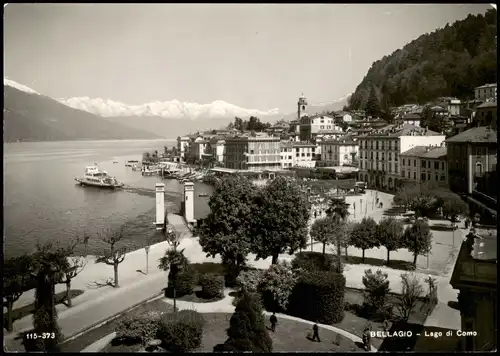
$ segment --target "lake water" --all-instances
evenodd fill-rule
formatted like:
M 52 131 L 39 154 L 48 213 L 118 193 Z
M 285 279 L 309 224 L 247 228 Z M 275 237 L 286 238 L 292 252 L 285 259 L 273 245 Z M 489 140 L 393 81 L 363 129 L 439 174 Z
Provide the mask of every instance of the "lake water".
M 172 147 L 176 142 L 165 140 L 116 140 L 112 141 L 86 141 L 19 143 L 4 144 L 4 256 L 8 257 L 33 251 L 37 243 L 53 242 L 64 245 L 68 241 L 85 233 L 89 235 L 88 254 L 97 254 L 105 248 L 99 236 L 109 231 L 123 228 L 125 237 L 123 245 L 129 249 L 142 248 L 148 241 L 155 242 L 161 240 L 161 235 L 155 231 L 153 224 L 155 217 L 155 206 L 154 189 L 157 182 L 164 182 L 166 191 L 165 204 L 169 212 L 179 212 L 182 187 L 176 180 L 162 180 L 158 177 L 143 177 L 140 172 L 124 166 L 127 160 L 141 160 L 143 152 L 157 150 L 162 153 L 165 146 Z M 85 166 L 95 163 L 130 188 L 123 190 L 105 190 L 77 185 L 73 178 L 83 176 Z M 202 183 L 196 183 L 195 199 L 202 199 L 197 197 L 198 193 L 212 193 L 212 187 Z

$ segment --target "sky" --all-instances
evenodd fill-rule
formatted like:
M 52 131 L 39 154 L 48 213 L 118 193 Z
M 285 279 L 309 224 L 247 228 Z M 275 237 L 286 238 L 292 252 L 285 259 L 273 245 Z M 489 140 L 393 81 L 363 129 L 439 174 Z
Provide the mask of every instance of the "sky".
M 147 102 L 176 100 L 203 104 L 221 100 L 248 109 L 292 111 L 299 96 L 303 93 L 312 105 L 329 103 L 354 91 L 373 63 L 422 35 L 464 18 L 469 14 L 483 13 L 492 6 L 485 4 L 443 4 L 439 5 L 361 4 L 45 4 L 11 4 L 4 9 L 4 75 L 41 93 L 56 98 L 86 97 L 110 99 L 132 105 L 139 105 Z

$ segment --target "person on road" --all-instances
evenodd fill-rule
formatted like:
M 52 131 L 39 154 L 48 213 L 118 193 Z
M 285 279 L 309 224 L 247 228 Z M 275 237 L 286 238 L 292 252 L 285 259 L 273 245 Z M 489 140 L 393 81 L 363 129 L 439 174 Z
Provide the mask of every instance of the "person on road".
M 274 332 L 275 332 L 276 327 L 277 323 L 278 323 L 277 318 L 274 312 L 273 313 L 270 318 L 271 327 L 271 331 Z
M 319 337 L 318 329 L 319 329 L 317 324 L 315 323 L 313 326 L 313 334 L 312 341 L 316 341 L 321 342 L 320 338 Z

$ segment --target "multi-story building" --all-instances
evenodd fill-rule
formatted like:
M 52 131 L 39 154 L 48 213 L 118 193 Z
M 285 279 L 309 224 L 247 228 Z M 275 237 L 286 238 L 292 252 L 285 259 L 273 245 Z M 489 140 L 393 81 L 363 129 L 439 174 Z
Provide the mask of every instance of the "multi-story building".
M 318 134 L 322 131 L 336 130 L 335 128 L 339 129 L 339 127 L 335 127 L 334 120 L 332 117 L 319 115 L 315 115 L 310 117 L 306 116 L 303 116 L 300 121 L 300 141 L 310 141 Z
M 316 166 L 316 149 L 317 149 L 316 145 L 306 142 L 292 142 L 292 167 L 306 167 L 311 168 Z
M 479 205 L 483 204 L 491 208 L 496 210 L 497 190 L 496 170 L 497 160 L 497 132 L 489 127 L 475 127 L 461 133 L 446 140 L 449 184 L 451 189 L 456 192 L 467 195 Z
M 209 141 L 203 137 L 199 136 L 194 139 L 192 139 L 189 143 L 188 150 L 185 155 L 185 159 L 188 161 L 192 161 L 193 163 L 201 160 L 209 143 Z
M 360 164 L 359 165 L 359 179 L 375 187 L 386 188 L 392 190 L 401 185 L 400 154 L 416 146 L 439 145 L 445 140 L 445 136 L 440 134 L 417 126 L 405 124 L 399 125 L 389 125 L 381 129 L 373 130 L 367 134 L 358 136 Z
M 401 177 L 403 180 L 419 184 L 423 182 L 429 182 L 444 186 L 448 186 L 448 175 L 446 153 L 446 148 L 443 141 L 440 146 L 416 146 L 400 154 L 401 168 Z
M 421 125 L 422 118 L 419 114 L 413 113 L 409 113 L 402 117 L 402 119 L 403 123 L 412 125 L 420 127 Z
M 185 161 L 185 158 L 186 154 L 189 150 L 189 144 L 191 140 L 192 139 L 188 136 L 183 136 L 181 137 L 177 137 L 177 147 L 178 153 L 182 161 Z
M 288 141 L 281 141 L 280 147 L 281 153 L 281 168 L 284 169 L 293 167 L 293 157 L 294 153 L 292 152 L 293 150 L 293 143 Z
M 214 160 L 218 165 L 223 165 L 224 161 L 225 147 L 225 142 L 224 137 L 218 136 L 220 137 L 217 136 L 210 138 L 209 143 L 211 148 L 211 152 Z
M 321 165 L 326 167 L 339 166 L 357 166 L 359 157 L 359 147 L 356 138 L 350 136 L 346 136 L 335 140 L 325 140 L 320 143 L 321 151 Z
M 450 281 L 453 288 L 459 290 L 458 301 L 461 316 L 460 339 L 460 351 L 496 351 L 498 330 L 497 321 L 498 316 L 497 301 L 497 241 L 496 230 L 483 231 L 480 227 L 475 233 L 470 233 L 462 243 Z
M 477 106 L 475 116 L 474 123 L 478 126 L 486 126 L 491 125 L 492 129 L 496 129 L 497 109 L 497 105 L 496 100 L 492 101 L 485 102 Z
M 496 100 L 497 92 L 497 85 L 496 83 L 494 84 L 486 84 L 475 88 L 475 99 L 478 100 L 486 101 L 486 99 L 495 98 Z
M 338 122 L 350 122 L 353 120 L 352 115 L 351 115 L 348 113 L 341 111 L 343 112 L 338 112 L 335 116 L 335 120 Z
M 279 137 L 260 136 L 250 137 L 246 136 L 244 137 L 234 137 L 225 139 L 225 153 L 224 160 L 225 168 L 256 171 L 271 170 L 278 170 L 281 168 L 280 155 L 280 141 Z

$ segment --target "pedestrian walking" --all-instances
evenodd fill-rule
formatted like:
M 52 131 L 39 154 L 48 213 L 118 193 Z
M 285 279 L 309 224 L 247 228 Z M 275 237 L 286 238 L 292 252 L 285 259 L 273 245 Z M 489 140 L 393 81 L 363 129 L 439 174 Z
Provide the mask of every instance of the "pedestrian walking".
M 275 314 L 275 312 L 274 311 L 270 318 L 271 327 L 271 331 L 274 332 L 275 332 L 276 326 L 278 322 L 277 318 Z
M 377 206 L 379 203 L 379 199 L 377 196 L 376 201 Z
M 370 328 L 368 327 L 366 327 L 363 333 L 363 345 L 366 351 L 370 351 L 371 350 L 370 339 Z
M 384 203 L 380 202 L 379 206 L 382 210 L 383 206 L 383 204 Z
M 385 319 L 383 323 L 383 329 L 386 333 L 389 329 L 389 320 L 387 319 Z
M 319 339 L 318 326 L 316 323 L 313 326 L 313 334 L 312 341 L 316 341 L 321 342 L 320 337 Z

